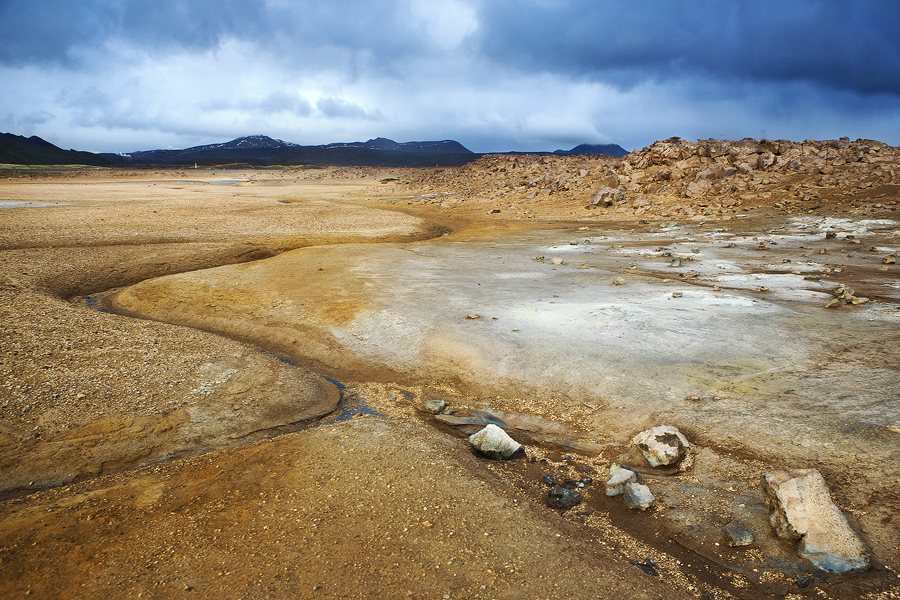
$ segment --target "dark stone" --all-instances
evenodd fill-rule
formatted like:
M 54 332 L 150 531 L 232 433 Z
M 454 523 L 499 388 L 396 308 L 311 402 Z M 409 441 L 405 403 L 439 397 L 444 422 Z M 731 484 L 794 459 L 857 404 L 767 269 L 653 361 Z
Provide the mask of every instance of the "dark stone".
M 631 565 L 632 564 L 636 566 L 644 572 L 650 575 L 659 577 L 659 573 L 656 567 L 655 561 L 651 557 L 647 557 L 643 562 L 639 561 L 632 561 Z
M 750 531 L 742 524 L 738 522 L 730 522 L 722 530 L 724 541 L 731 547 L 746 546 L 753 543 L 754 537 Z
M 548 492 L 547 504 L 552 508 L 566 509 L 571 508 L 579 504 L 583 499 L 583 495 L 566 488 L 554 488 Z
M 798 587 L 803 588 L 808 587 L 813 580 L 812 576 L 808 574 L 805 574 L 798 577 L 796 581 Z
M 548 485 L 552 486 L 556 483 L 553 477 L 549 475 L 547 475 L 542 478 L 543 482 Z

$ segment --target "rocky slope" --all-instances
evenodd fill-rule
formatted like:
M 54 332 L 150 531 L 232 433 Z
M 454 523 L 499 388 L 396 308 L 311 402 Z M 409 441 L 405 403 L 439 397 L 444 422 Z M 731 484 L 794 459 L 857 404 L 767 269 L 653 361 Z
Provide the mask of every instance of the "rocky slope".
M 825 202 L 836 204 L 827 208 L 848 212 L 864 212 L 897 206 L 896 194 L 900 181 L 900 149 L 876 141 L 847 139 L 799 142 L 745 139 L 740 141 L 702 140 L 693 142 L 670 137 L 620 159 L 598 156 L 575 156 L 565 157 L 488 155 L 455 170 L 439 170 L 411 174 L 407 181 L 410 190 L 430 195 L 418 201 L 450 206 L 465 202 L 503 204 L 526 206 L 523 216 L 541 214 L 533 205 L 541 201 L 578 206 L 615 218 L 695 218 L 699 220 L 730 215 L 758 207 L 769 207 L 787 212 L 816 210 Z M 604 186 L 621 191 L 613 202 L 592 202 L 592 194 Z

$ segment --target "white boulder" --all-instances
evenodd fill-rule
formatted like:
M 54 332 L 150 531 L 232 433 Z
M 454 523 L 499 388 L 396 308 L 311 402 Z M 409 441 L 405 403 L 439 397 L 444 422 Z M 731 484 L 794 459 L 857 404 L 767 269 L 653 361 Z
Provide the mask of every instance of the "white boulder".
M 690 466 L 691 450 L 691 445 L 676 427 L 669 426 L 657 426 L 639 433 L 632 439 L 632 443 L 639 448 L 650 465 L 654 467 L 671 465 L 681 462 L 683 468 Z
M 508 459 L 524 452 L 523 447 L 509 436 L 503 429 L 494 424 L 489 424 L 482 429 L 469 437 L 469 442 L 477 451 L 483 455 L 493 459 Z
M 831 572 L 844 572 L 866 568 L 869 563 L 868 555 L 860 539 L 850 527 L 844 515 L 833 503 L 823 476 L 815 469 L 798 469 L 763 474 L 763 488 L 770 523 L 779 537 L 799 540 L 798 553 L 820 569 Z

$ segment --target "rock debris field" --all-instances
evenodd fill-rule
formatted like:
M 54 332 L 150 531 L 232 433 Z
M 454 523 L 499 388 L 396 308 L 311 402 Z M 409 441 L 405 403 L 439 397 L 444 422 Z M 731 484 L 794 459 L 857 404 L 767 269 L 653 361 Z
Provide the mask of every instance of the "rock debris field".
M 900 445 L 900 150 L 872 141 L 687 141 L 672 137 L 622 158 L 489 155 L 456 169 L 342 169 L 108 171 L 21 170 L 0 183 L 0 596 L 47 598 L 575 598 L 897 598 L 900 561 Z

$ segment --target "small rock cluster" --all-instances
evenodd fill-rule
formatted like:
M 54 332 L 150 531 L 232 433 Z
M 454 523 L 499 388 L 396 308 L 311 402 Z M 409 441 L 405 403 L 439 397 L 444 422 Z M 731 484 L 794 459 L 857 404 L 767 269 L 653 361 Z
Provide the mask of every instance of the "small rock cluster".
M 826 306 L 826 308 L 834 308 L 846 304 L 857 305 L 867 303 L 870 299 L 863 297 L 855 296 L 855 290 L 843 284 L 841 284 L 830 290 L 830 292 L 834 297 Z
M 869 559 L 863 543 L 851 528 L 843 514 L 833 503 L 822 475 L 815 469 L 768 472 L 761 477 L 769 521 L 777 537 L 799 541 L 798 553 L 821 570 L 838 573 L 863 569 L 869 565 Z M 677 469 L 679 473 L 692 467 L 693 451 L 690 443 L 677 428 L 670 426 L 657 426 L 641 432 L 631 439 L 631 448 L 653 469 Z M 645 511 L 655 506 L 657 501 L 648 485 L 640 482 L 638 472 L 629 466 L 615 463 L 610 466 L 610 476 L 605 485 L 607 497 L 622 495 L 628 509 Z M 505 460 L 523 454 L 525 450 L 498 425 L 490 424 L 468 438 L 472 446 L 479 454 L 492 459 Z M 548 490 L 547 503 L 551 508 L 566 510 L 580 504 L 585 497 L 574 489 L 584 487 L 584 480 L 580 483 L 568 480 L 558 487 L 552 476 L 545 476 L 543 481 L 553 489 Z M 754 542 L 753 534 L 740 522 L 730 522 L 722 530 L 723 541 L 731 547 L 747 546 Z M 633 460 L 636 455 L 625 453 L 620 459 Z
M 691 468 L 693 457 L 690 444 L 677 428 L 670 426 L 658 426 L 639 433 L 632 440 L 633 447 L 639 449 L 642 458 L 651 467 L 665 467 L 674 466 L 682 470 Z M 656 505 L 656 499 L 647 485 L 640 483 L 636 472 L 627 466 L 615 463 L 610 467 L 610 477 L 606 483 L 606 496 L 623 495 L 626 505 L 629 509 L 646 510 Z

